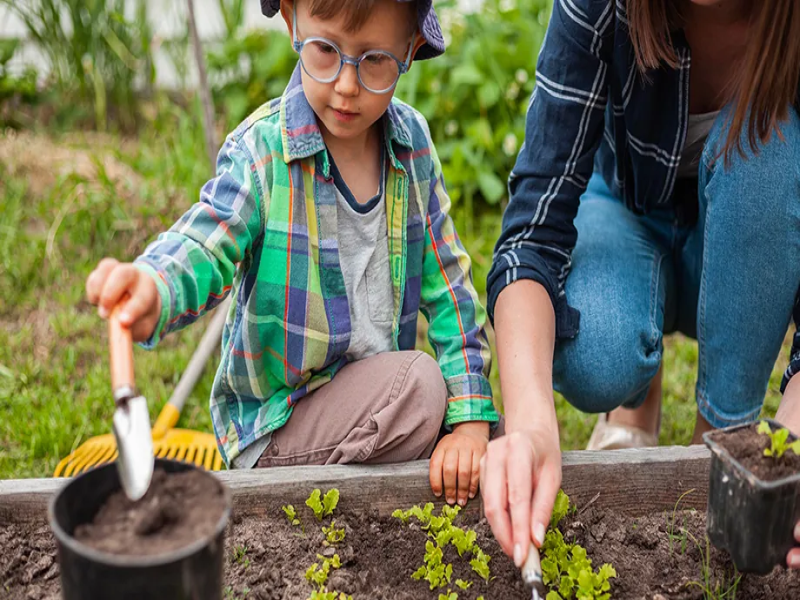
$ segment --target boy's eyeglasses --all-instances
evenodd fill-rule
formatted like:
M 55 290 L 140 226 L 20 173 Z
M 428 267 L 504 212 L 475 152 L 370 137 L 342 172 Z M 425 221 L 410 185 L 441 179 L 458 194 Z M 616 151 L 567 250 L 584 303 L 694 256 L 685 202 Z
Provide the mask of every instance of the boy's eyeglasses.
M 359 83 L 368 91 L 377 94 L 385 94 L 394 89 L 401 75 L 408 71 L 414 41 L 411 41 L 405 63 L 401 61 L 388 51 L 378 50 L 370 50 L 357 57 L 345 55 L 334 42 L 321 37 L 310 37 L 302 41 L 297 40 L 297 17 L 295 4 L 293 19 L 293 48 L 299 54 L 302 67 L 311 78 L 320 83 L 331 83 L 337 79 L 346 63 L 355 66 Z

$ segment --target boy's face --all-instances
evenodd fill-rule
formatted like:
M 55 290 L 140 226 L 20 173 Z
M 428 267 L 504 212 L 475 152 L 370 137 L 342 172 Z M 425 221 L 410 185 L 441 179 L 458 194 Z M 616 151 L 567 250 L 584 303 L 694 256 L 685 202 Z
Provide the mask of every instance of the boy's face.
M 370 49 L 388 51 L 403 62 L 408 54 L 416 21 L 413 3 L 399 2 L 395 0 L 383 0 L 376 4 L 363 26 L 355 32 L 346 32 L 346 18 L 342 16 L 326 20 L 311 16 L 308 1 L 296 0 L 297 39 L 301 41 L 311 37 L 321 37 L 335 43 L 343 54 L 357 58 Z M 301 69 L 303 88 L 306 96 L 319 121 L 322 130 L 342 140 L 358 140 L 383 115 L 391 101 L 394 91 L 378 94 L 368 91 L 360 84 L 355 66 L 345 63 L 337 79 L 329 83 L 319 83 Z M 281 10 L 291 33 L 293 8 L 291 2 L 282 2 Z M 414 36 L 414 51 L 425 42 L 421 35 Z

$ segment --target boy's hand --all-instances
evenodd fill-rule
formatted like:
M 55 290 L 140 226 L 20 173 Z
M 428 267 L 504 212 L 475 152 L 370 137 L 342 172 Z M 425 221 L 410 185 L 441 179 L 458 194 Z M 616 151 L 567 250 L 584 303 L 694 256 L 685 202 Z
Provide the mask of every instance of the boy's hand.
M 474 498 L 478 488 L 480 472 L 480 461 L 486 451 L 489 440 L 490 427 L 488 422 L 466 422 L 455 425 L 452 432 L 441 439 L 434 451 L 430 463 L 430 481 L 432 490 L 436 496 L 440 496 L 444 487 L 446 501 L 452 505 L 457 501 L 460 506 L 464 506 L 469 498 Z
M 86 285 L 87 298 L 91 304 L 97 305 L 99 314 L 104 320 L 127 293 L 129 297 L 118 319 L 122 325 L 131 329 L 133 340 L 139 342 L 148 340 L 152 335 L 159 321 L 161 310 L 161 300 L 154 280 L 148 275 L 142 272 L 130 263 L 121 263 L 115 259 L 104 258 L 87 278 Z

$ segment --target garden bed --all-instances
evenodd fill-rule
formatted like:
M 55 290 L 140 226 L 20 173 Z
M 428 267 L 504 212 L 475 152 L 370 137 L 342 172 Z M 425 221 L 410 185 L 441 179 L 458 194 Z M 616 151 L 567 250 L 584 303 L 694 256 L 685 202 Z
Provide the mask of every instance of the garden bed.
M 220 474 L 233 492 L 235 516 L 227 537 L 225 599 L 306 600 L 315 587 L 304 577 L 309 566 L 337 554 L 341 567 L 331 569 L 326 588 L 353 594 L 355 599 L 437 599 L 448 587 L 430 591 L 427 581 L 412 580 L 411 574 L 424 564 L 426 534 L 414 518 L 405 525 L 390 512 L 431 500 L 425 463 L 376 468 L 354 467 L 303 468 Z M 609 561 L 619 573 L 612 581 L 611 598 L 625 600 L 732 598 L 732 593 L 720 596 L 737 581 L 727 557 L 706 546 L 704 518 L 708 454 L 702 447 L 604 453 L 565 453 L 563 487 L 579 507 L 559 525 L 567 543 L 577 542 L 585 547 L 596 568 Z M 58 569 L 53 538 L 43 520 L 42 509 L 52 491 L 61 484 L 56 480 L 0 482 L 0 598 L 58 599 Z M 454 519 L 454 525 L 475 530 L 480 548 L 490 557 L 491 581 L 487 584 L 451 544 L 444 549 L 443 562 L 454 565 L 450 588 L 460 600 L 491 599 L 513 600 L 529 598 L 512 563 L 501 552 L 474 503 Z M 781 600 L 800 597 L 800 576 L 778 569 L 766 577 L 743 576 L 736 584 L 736 598 Z M 340 490 L 340 503 L 333 515 L 336 528 L 345 528 L 345 540 L 326 547 L 320 525 L 330 525 L 330 516 L 319 523 L 303 502 L 313 488 Z M 302 525 L 292 525 L 281 508 L 289 503 L 295 505 Z M 453 585 L 458 578 L 473 583 L 465 592 Z M 704 595 L 704 588 L 718 585 L 717 595 Z

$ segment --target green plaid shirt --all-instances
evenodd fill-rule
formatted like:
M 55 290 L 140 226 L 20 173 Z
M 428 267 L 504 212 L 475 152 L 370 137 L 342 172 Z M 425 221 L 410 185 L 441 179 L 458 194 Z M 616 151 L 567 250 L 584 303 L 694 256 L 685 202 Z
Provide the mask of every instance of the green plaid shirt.
M 214 380 L 210 408 L 220 451 L 227 465 L 253 442 L 286 424 L 297 401 L 331 380 L 345 363 L 351 334 L 350 312 L 339 260 L 335 188 L 324 142 L 296 70 L 283 96 L 260 107 L 227 138 L 218 158 L 217 176 L 202 188 L 200 201 L 136 260 L 137 266 L 154 277 L 162 300 L 162 313 L 154 335 L 144 347 L 154 347 L 165 334 L 188 325 L 231 293 L 235 296 L 223 333 L 221 361 Z M 471 261 L 458 238 L 448 212 L 451 206 L 426 120 L 412 108 L 394 99 L 384 117 L 385 143 L 389 160 L 385 189 L 389 252 L 394 301 L 393 344 L 396 351 L 415 348 L 417 316 L 420 309 L 429 321 L 429 337 L 447 385 L 449 397 L 445 426 L 467 421 L 498 421 L 487 376 L 492 361 L 483 325 L 486 315 L 471 281 Z

